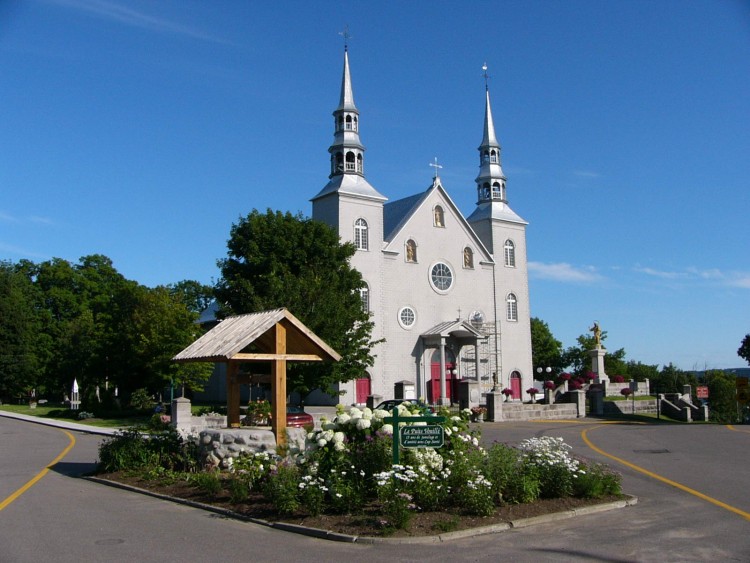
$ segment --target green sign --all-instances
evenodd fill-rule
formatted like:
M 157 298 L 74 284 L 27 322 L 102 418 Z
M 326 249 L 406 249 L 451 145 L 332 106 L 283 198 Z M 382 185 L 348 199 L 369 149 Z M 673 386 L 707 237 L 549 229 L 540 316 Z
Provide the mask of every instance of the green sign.
M 393 465 L 399 464 L 399 453 L 401 445 L 402 431 L 397 431 L 394 429 L 415 428 L 430 428 L 438 425 L 417 426 L 417 427 L 411 425 L 416 422 L 445 422 L 446 418 L 443 416 L 412 416 L 400 417 L 398 414 L 398 408 L 394 408 L 392 415 L 383 419 L 387 423 L 392 424 L 394 428 L 393 441 Z M 440 432 L 441 440 L 439 446 L 417 445 L 410 445 L 404 447 L 442 447 L 443 443 L 442 427 Z M 408 424 L 402 427 L 399 424 L 403 422 Z
M 444 444 L 444 436 L 443 427 L 439 425 L 429 425 L 417 426 L 412 425 L 408 426 L 404 426 L 399 429 L 400 433 L 400 442 L 403 447 L 408 448 L 441 448 Z

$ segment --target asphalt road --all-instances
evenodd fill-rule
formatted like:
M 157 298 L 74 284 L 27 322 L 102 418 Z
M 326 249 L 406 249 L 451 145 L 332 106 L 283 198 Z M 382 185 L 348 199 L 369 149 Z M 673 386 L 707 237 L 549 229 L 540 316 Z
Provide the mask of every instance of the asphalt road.
M 370 545 L 335 543 L 226 519 L 217 515 L 74 478 L 93 467 L 100 437 L 0 417 L 0 563 L 51 560 L 57 562 L 273 561 L 284 562 L 349 560 L 364 561 L 595 561 L 626 562 L 750 561 L 750 496 L 747 480 L 750 463 L 750 427 L 602 424 L 598 422 L 483 423 L 483 441 L 489 446 L 494 440 L 513 443 L 535 435 L 563 436 L 579 456 L 607 463 L 623 474 L 624 491 L 639 497 L 638 505 L 618 510 L 436 545 Z M 46 466 L 70 448 L 68 452 L 42 476 Z

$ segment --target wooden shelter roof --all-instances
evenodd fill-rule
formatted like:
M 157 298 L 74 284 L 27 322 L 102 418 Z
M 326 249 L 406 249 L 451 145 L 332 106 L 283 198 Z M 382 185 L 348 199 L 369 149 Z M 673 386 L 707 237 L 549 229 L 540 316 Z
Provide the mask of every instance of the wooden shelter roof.
M 193 343 L 171 359 L 178 362 L 209 362 L 283 360 L 292 361 L 321 361 L 326 360 L 337 361 L 341 359 L 340 355 L 317 336 L 285 308 L 229 317 L 223 320 Z M 277 323 L 282 323 L 286 329 L 287 339 L 286 352 L 282 357 L 275 353 L 275 343 L 274 328 Z

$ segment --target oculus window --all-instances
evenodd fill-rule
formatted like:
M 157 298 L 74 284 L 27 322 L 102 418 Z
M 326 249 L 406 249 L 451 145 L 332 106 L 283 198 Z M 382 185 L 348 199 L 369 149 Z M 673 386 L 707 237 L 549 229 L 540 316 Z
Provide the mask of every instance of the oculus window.
M 434 289 L 441 293 L 445 293 L 452 287 L 453 281 L 453 274 L 449 266 L 441 261 L 432 266 L 430 273 L 430 281 Z
M 401 326 L 406 329 L 412 328 L 415 323 L 416 319 L 416 311 L 411 307 L 407 306 L 402 308 L 401 308 L 398 314 L 398 321 Z

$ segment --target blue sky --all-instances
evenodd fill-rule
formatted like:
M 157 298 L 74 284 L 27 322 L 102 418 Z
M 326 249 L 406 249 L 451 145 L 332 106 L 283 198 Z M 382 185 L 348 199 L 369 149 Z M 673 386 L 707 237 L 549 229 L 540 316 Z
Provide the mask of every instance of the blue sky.
M 341 32 L 348 23 L 355 98 L 360 113 L 368 180 L 392 201 L 428 188 L 433 171 L 427 164 L 438 157 L 444 186 L 467 216 L 474 207 L 484 100 L 483 62 L 487 61 L 495 125 L 502 147 L 510 206 L 527 220 L 532 314 L 547 322 L 555 336 L 568 347 L 597 320 L 608 333 L 608 348 L 625 348 L 629 359 L 690 369 L 743 367 L 735 351 L 750 328 L 750 2 L 737 0 L 384 2 L 332 1 L 328 2 L 53 0 L 1 0 L 0 9 L 0 259 L 43 261 L 55 256 L 75 262 L 83 255 L 105 253 L 124 276 L 150 286 L 190 279 L 212 284 L 219 276 L 216 260 L 224 257 L 231 224 L 254 208 L 312 212 L 309 200 L 326 184 L 333 111 L 338 102 L 343 50 Z

